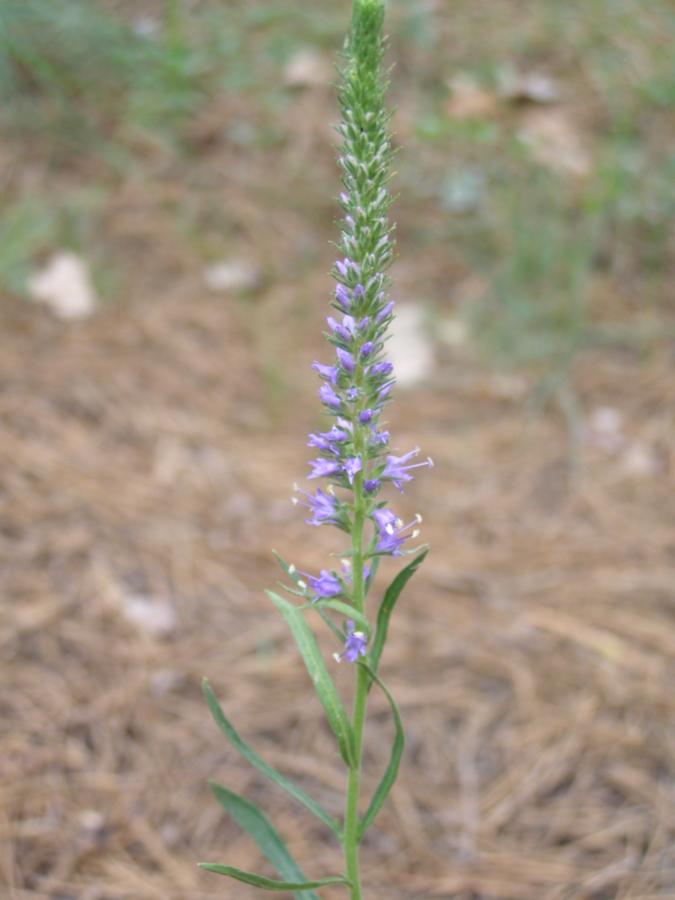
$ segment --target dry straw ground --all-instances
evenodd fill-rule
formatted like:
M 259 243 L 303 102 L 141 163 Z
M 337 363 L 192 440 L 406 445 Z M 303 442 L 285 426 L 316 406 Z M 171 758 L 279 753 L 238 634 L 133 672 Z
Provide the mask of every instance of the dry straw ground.
M 180 900 L 250 895 L 194 868 L 198 858 L 216 858 L 255 868 L 261 864 L 246 837 L 225 821 L 205 786 L 210 776 L 264 802 L 312 873 L 331 872 L 339 862 L 325 833 L 255 775 L 222 741 L 203 707 L 198 680 L 208 674 L 232 719 L 262 753 L 337 810 L 342 785 L 336 754 L 287 633 L 261 592 L 276 577 L 267 548 L 274 545 L 309 568 L 323 559 L 287 501 L 291 485 L 305 465 L 300 430 L 312 422 L 314 406 L 309 378 L 299 377 L 298 395 L 270 427 L 259 375 L 233 308 L 177 286 L 172 294 L 149 304 L 117 306 L 67 331 L 17 304 L 3 313 L 1 368 L 2 466 L 2 766 L 0 880 L 9 899 Z M 433 555 L 402 603 L 383 668 L 402 705 L 409 743 L 400 781 L 364 850 L 369 896 L 385 898 L 642 898 L 675 896 L 675 793 L 672 466 L 666 445 L 675 399 L 666 356 L 645 363 L 597 355 L 579 375 L 585 402 L 621 403 L 634 437 L 661 448 L 660 465 L 647 475 L 588 447 L 572 472 L 565 454 L 565 425 L 554 416 L 530 419 L 498 380 L 460 361 L 446 364 L 437 382 L 399 399 L 393 424 L 401 448 L 419 442 L 438 464 L 404 500 L 408 509 L 422 509 Z M 123 615 L 130 596 L 164 601 L 175 614 L 155 638 Z M 374 776 L 386 761 L 387 708 L 376 699 L 369 731 L 368 771 Z
M 233 93 L 218 95 L 191 125 L 181 158 L 153 145 L 135 147 L 134 167 L 119 174 L 80 159 L 54 167 L 42 145 L 2 144 L 15 183 L 31 191 L 104 183 L 109 191 L 96 236 L 121 274 L 109 290 L 116 295 L 89 320 L 65 324 L 19 298 L 3 297 L 0 315 L 0 897 L 4 900 L 244 900 L 254 893 L 196 869 L 203 858 L 260 870 L 264 865 L 248 838 L 226 820 L 206 786 L 212 777 L 262 803 L 310 874 L 331 874 L 341 863 L 326 832 L 237 758 L 212 724 L 199 690 L 206 674 L 232 720 L 257 750 L 338 813 L 343 787 L 339 759 L 288 633 L 262 592 L 277 579 L 271 547 L 308 570 L 325 562 L 332 535 L 305 527 L 288 499 L 307 462 L 303 435 L 318 422 L 310 360 L 321 353 L 336 176 L 329 127 L 334 115 L 332 87 L 323 84 L 294 92 L 273 108 Z M 569 423 L 556 409 L 536 410 L 526 403 L 535 374 L 504 377 L 486 368 L 466 343 L 438 349 L 433 375 L 391 405 L 391 430 L 401 451 L 417 444 L 437 462 L 398 503 L 402 513 L 421 512 L 432 552 L 401 603 L 383 660 L 383 672 L 401 706 L 409 740 L 400 779 L 363 850 L 369 900 L 652 900 L 675 897 L 675 552 L 673 348 L 664 341 L 648 354 L 630 344 L 586 350 L 572 368 L 572 382 L 582 415 L 576 441 L 569 442 Z M 407 148 L 400 158 L 406 190 L 397 208 L 401 259 L 396 272 L 397 296 L 432 299 L 446 319 L 464 287 L 481 278 L 448 238 L 451 217 L 425 189 L 449 166 L 444 150 L 414 142 L 415 98 L 399 86 L 397 127 Z M 609 271 L 593 315 L 631 322 L 643 312 L 639 258 Z M 215 296 L 204 288 L 201 271 L 214 255 L 255 260 L 262 277 L 250 297 Z M 472 33 L 439 16 L 453 40 L 401 62 L 400 85 L 432 65 L 449 68 Z M 391 724 L 382 698 L 375 697 L 367 733 L 370 786 L 386 762 Z M 603 120 L 591 91 L 578 89 L 581 111 L 595 127 Z M 577 58 L 572 45 L 563 62 L 577 78 Z

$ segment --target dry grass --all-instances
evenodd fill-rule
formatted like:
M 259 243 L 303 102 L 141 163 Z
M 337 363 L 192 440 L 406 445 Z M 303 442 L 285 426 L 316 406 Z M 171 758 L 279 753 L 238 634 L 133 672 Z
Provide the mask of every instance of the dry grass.
M 113 308 L 68 332 L 18 305 L 4 310 L 1 363 L 2 475 L 2 765 L 0 878 L 10 899 L 182 900 L 251 894 L 195 870 L 198 858 L 217 858 L 256 868 L 261 864 L 247 838 L 226 822 L 205 786 L 210 776 L 263 801 L 311 872 L 325 873 L 340 865 L 326 834 L 257 778 L 220 739 L 201 700 L 198 680 L 208 674 L 233 720 L 267 757 L 301 781 L 337 813 L 342 785 L 336 755 L 284 628 L 261 594 L 276 577 L 267 548 L 275 544 L 306 567 L 318 563 L 329 536 L 307 550 L 305 530 L 287 502 L 291 481 L 305 469 L 301 434 L 316 411 L 309 378 L 296 376 L 293 411 L 270 429 L 259 374 L 243 330 L 243 311 L 201 296 L 193 284 L 179 283 L 162 301 Z M 402 705 L 409 741 L 401 779 L 365 849 L 366 879 L 371 897 L 536 898 L 639 898 L 675 896 L 673 682 L 675 659 L 673 575 L 672 462 L 666 450 L 675 399 L 666 356 L 647 363 L 597 356 L 578 375 L 584 401 L 622 404 L 634 435 L 664 448 L 661 468 L 650 476 L 629 475 L 616 461 L 587 448 L 576 473 L 566 465 L 563 424 L 552 417 L 526 420 L 520 403 L 501 397 L 500 383 L 462 359 L 442 366 L 436 385 L 399 399 L 394 425 L 401 448 L 418 441 L 438 465 L 404 502 L 424 511 L 433 554 L 403 603 L 384 660 L 386 674 Z M 176 610 L 179 625 L 164 639 L 148 637 L 121 616 L 125 596 L 140 593 L 166 599 Z M 373 777 L 386 761 L 388 725 L 385 704 L 374 700 L 367 765 Z

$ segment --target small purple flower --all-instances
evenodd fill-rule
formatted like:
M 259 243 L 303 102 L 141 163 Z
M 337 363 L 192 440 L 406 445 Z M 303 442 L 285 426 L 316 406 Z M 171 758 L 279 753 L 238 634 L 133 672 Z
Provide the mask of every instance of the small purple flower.
M 336 474 L 342 470 L 342 465 L 337 461 L 320 458 L 310 461 L 309 465 L 313 468 L 308 477 L 310 479 L 322 477 L 327 477 Z
M 346 311 L 350 308 L 352 301 L 348 289 L 341 283 L 337 285 L 335 292 L 336 300 L 341 307 Z
M 378 532 L 378 539 L 375 548 L 376 552 L 396 556 L 404 555 L 400 548 L 407 539 L 416 537 L 419 532 L 416 527 L 421 521 L 421 516 L 416 516 L 414 520 L 406 525 L 390 510 L 382 508 L 374 511 L 373 516 Z
M 323 598 L 329 598 L 337 596 L 343 592 L 343 586 L 339 579 L 332 573 L 326 570 L 321 570 L 319 577 L 306 575 L 308 583 L 314 594 L 313 601 Z
M 365 289 L 363 285 L 357 284 L 354 289 L 353 294 L 354 300 L 361 299 L 365 294 Z
M 358 416 L 360 424 L 367 424 L 371 422 L 373 418 L 374 414 L 374 410 L 368 408 L 361 411 Z
M 319 390 L 319 396 L 322 402 L 327 406 L 333 409 L 338 409 L 342 406 L 342 401 L 328 384 L 322 384 Z
M 295 504 L 300 503 L 310 510 L 312 516 L 304 521 L 308 524 L 318 526 L 325 524 L 336 524 L 339 518 L 337 499 L 319 488 L 314 495 L 297 488 L 298 493 L 304 496 L 305 501 L 300 501 L 296 498 L 292 498 Z
M 337 367 L 324 365 L 316 361 L 313 362 L 311 367 L 323 378 L 330 383 L 334 385 L 337 383 L 337 379 L 338 371 Z
M 342 324 L 338 323 L 333 317 L 328 317 L 326 321 L 331 331 L 341 340 L 346 343 L 350 342 L 356 334 L 356 324 L 353 316 L 344 315 Z
M 418 455 L 420 448 L 416 448 L 402 456 L 387 455 L 386 460 L 386 464 L 381 476 L 384 479 L 391 480 L 398 490 L 402 491 L 402 483 L 411 481 L 413 477 L 409 473 L 410 470 L 420 467 L 433 467 L 433 461 L 429 458 L 423 462 L 410 465 L 405 465 L 408 461 Z
M 368 326 L 370 322 L 370 318 L 369 316 L 365 316 L 359 321 L 358 325 L 358 329 L 361 331 L 365 330 Z
M 363 359 L 367 358 L 373 350 L 374 346 L 374 341 L 366 341 L 362 346 L 360 350 L 360 354 Z
M 362 470 L 362 462 L 361 457 L 352 457 L 345 460 L 343 469 L 347 475 L 348 480 L 351 485 L 353 481 L 356 474 Z
M 358 398 L 360 392 L 357 387 L 350 387 L 346 392 L 347 399 L 352 402 Z
M 383 401 L 389 397 L 394 386 L 395 382 L 393 380 L 386 383 L 378 389 L 377 393 L 379 401 Z
M 349 432 L 341 429 L 334 425 L 328 432 L 309 433 L 309 440 L 306 445 L 310 447 L 315 447 L 323 451 L 339 454 L 339 448 L 334 445 L 347 441 L 350 436 Z
M 340 364 L 344 370 L 350 374 L 354 372 L 355 364 L 352 354 L 341 348 L 336 348 L 336 354 Z
M 375 446 L 385 446 L 389 441 L 390 437 L 390 433 L 384 430 L 380 431 L 373 429 L 371 432 L 371 443 Z
M 368 373 L 372 376 L 385 377 L 391 374 L 393 370 L 393 365 L 389 362 L 381 362 L 373 365 L 369 368 Z
M 371 494 L 375 492 L 379 489 L 381 482 L 377 479 L 368 479 L 364 481 L 364 488 L 365 492 Z
M 346 257 L 344 260 L 339 260 L 335 263 L 335 267 L 342 278 L 348 278 L 349 272 L 351 270 L 358 274 L 360 273 L 360 267 L 352 260 Z
M 394 306 L 394 301 L 390 301 L 386 304 L 385 304 L 377 314 L 375 318 L 376 321 L 379 325 L 385 319 L 392 313 Z
M 336 661 L 340 662 L 344 659 L 352 663 L 356 662 L 359 656 L 366 656 L 367 639 L 364 633 L 359 631 L 354 630 L 354 622 L 350 619 L 347 623 L 347 632 L 344 649 L 341 654 L 335 654 Z

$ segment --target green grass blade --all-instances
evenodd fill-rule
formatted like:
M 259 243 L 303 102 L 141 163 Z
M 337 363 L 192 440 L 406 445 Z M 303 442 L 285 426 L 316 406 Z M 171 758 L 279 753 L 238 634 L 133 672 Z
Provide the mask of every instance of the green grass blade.
M 397 705 L 388 689 L 371 667 L 361 661 L 359 664 L 367 670 L 372 678 L 381 688 L 388 700 L 392 711 L 395 727 L 395 734 L 388 766 L 376 790 L 359 827 L 359 841 L 374 820 L 385 801 L 396 779 L 404 746 L 404 733 L 399 711 Z
M 377 672 L 382 651 L 386 640 L 390 618 L 399 596 L 404 587 L 425 559 L 429 549 L 425 549 L 397 574 L 385 593 L 378 611 L 375 636 L 370 654 L 370 664 L 374 672 Z
M 226 717 L 208 682 L 204 680 L 202 685 L 205 698 L 215 722 L 232 745 L 244 758 L 269 779 L 282 788 L 303 805 L 339 837 L 340 833 L 340 826 L 320 805 L 301 789 L 267 763 L 242 739 Z
M 331 727 L 337 739 L 342 757 L 348 766 L 354 767 L 353 737 L 350 723 L 340 698 L 326 668 L 315 638 L 306 622 L 302 611 L 272 591 L 267 591 L 268 595 L 282 614 L 290 628 Z
M 208 871 L 228 876 L 259 888 L 271 891 L 303 891 L 296 896 L 308 896 L 317 897 L 314 893 L 308 894 L 306 889 L 342 884 L 349 886 L 349 881 L 342 876 L 338 876 L 312 881 L 298 883 L 294 882 L 277 881 L 232 867 L 218 864 L 200 863 L 200 867 Z

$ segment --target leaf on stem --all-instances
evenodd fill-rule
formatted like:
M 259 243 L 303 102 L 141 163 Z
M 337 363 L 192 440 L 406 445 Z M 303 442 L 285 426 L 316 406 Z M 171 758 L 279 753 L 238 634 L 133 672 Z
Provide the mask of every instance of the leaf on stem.
M 267 594 L 284 617 L 290 628 L 331 727 L 337 739 L 341 754 L 346 764 L 351 768 L 355 766 L 352 729 L 343 705 L 326 668 L 313 633 L 305 621 L 303 612 L 298 608 L 277 594 L 268 590 Z
M 370 654 L 370 661 L 373 671 L 377 672 L 382 651 L 386 640 L 390 618 L 399 596 L 404 587 L 422 563 L 428 552 L 428 548 L 426 548 L 398 573 L 389 586 L 386 591 L 378 611 L 375 636 Z
M 269 779 L 282 788 L 303 805 L 338 836 L 340 835 L 340 826 L 320 805 L 301 789 L 263 760 L 240 736 L 226 717 L 208 682 L 204 680 L 202 685 L 205 698 L 215 722 L 232 745 L 244 758 Z
M 313 608 L 320 609 L 330 609 L 345 616 L 347 619 L 351 619 L 362 628 L 366 634 L 370 634 L 371 627 L 366 616 L 357 611 L 353 606 L 342 601 L 334 600 L 320 600 L 312 604 L 307 604 L 304 608 L 309 609 Z M 339 636 L 343 639 L 343 634 Z
M 372 668 L 363 662 L 357 663 L 367 670 L 372 680 L 376 682 L 385 694 L 392 710 L 395 727 L 395 734 L 388 766 L 375 792 L 366 812 L 359 825 L 358 840 L 362 839 L 364 833 L 372 823 L 385 801 L 396 779 L 404 746 L 404 733 L 399 711 L 397 705 L 388 689 Z
M 234 868 L 217 864 L 202 863 L 200 866 L 210 871 L 229 876 L 256 886 L 274 890 L 296 890 L 296 900 L 318 900 L 317 896 L 311 888 L 320 886 L 319 882 L 310 882 L 290 854 L 279 834 L 259 808 L 240 796 L 217 784 L 212 782 L 211 787 L 217 800 L 234 820 L 252 837 L 264 855 L 286 881 L 279 882 Z M 269 887 L 269 885 L 285 885 L 282 887 Z

